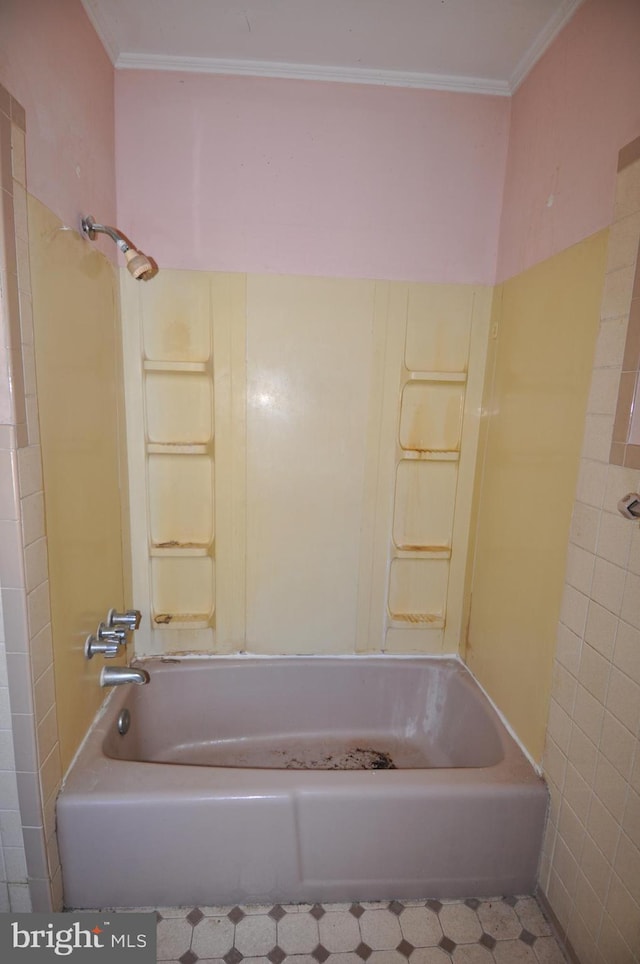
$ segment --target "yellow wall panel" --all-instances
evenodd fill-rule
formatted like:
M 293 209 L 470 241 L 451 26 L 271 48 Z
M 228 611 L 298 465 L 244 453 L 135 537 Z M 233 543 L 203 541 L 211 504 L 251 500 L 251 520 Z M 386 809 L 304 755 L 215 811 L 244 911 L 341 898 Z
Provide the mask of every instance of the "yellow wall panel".
M 30 197 L 29 210 L 36 360 L 48 546 L 57 710 L 63 772 L 68 766 L 104 696 L 96 678 L 103 660 L 86 661 L 83 654 L 84 640 L 110 608 L 124 606 L 123 556 L 119 472 L 121 399 L 119 314 L 115 271 L 106 258 L 77 234 L 66 229 L 46 207 Z
M 375 287 L 374 282 L 250 275 L 247 284 L 247 645 L 252 652 L 353 652 L 356 635 L 360 539 L 372 365 L 372 319 Z
M 605 267 L 607 232 L 601 232 L 503 284 L 500 316 L 491 320 L 499 325 L 495 348 L 492 387 L 483 407 L 488 420 L 481 487 L 477 497 L 477 537 L 466 661 L 514 728 L 535 759 L 540 760 L 544 742 L 556 631 L 563 585 L 569 526 L 574 496 Z

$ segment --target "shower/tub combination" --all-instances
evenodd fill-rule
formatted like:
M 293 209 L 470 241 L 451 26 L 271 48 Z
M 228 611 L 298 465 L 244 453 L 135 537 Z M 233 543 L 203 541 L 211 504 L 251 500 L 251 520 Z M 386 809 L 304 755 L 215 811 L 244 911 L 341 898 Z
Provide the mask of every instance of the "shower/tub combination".
M 67 905 L 75 908 L 362 900 L 526 894 L 534 892 L 547 802 L 547 790 L 460 660 L 420 657 L 221 657 L 142 661 L 151 685 L 115 690 L 69 772 L 58 801 L 58 835 Z
M 130 458 L 140 478 L 131 510 L 138 534 L 133 546 L 134 593 L 144 587 L 145 566 L 152 575 L 154 593 L 142 600 L 141 653 L 165 653 L 107 675 L 109 685 L 130 678 L 149 685 L 119 685 L 110 695 L 66 777 L 56 807 L 66 906 L 77 908 L 472 897 L 534 892 L 547 804 L 547 789 L 459 657 L 364 655 L 377 647 L 445 652 L 455 644 L 464 584 L 450 560 L 462 559 L 476 447 L 490 301 L 480 288 L 450 293 L 450 306 L 442 311 L 442 294 L 416 286 L 406 290 L 407 311 L 381 315 L 381 293 L 364 283 L 204 277 L 163 272 L 162 284 L 133 297 L 148 313 L 126 328 L 126 354 L 139 417 L 130 419 Z M 244 636 L 231 619 L 223 590 L 213 606 L 213 455 L 216 485 L 226 469 L 212 421 L 214 408 L 223 425 L 237 425 L 223 390 L 232 380 L 235 393 L 261 402 L 246 406 L 247 438 L 256 448 L 243 468 L 253 487 L 241 505 L 233 473 L 221 487 L 224 511 L 216 515 L 216 563 L 237 566 L 225 580 L 252 618 Z M 310 652 L 331 644 L 338 651 L 352 645 L 363 586 L 371 588 L 371 626 L 389 625 L 384 642 L 369 637 L 357 656 L 183 656 L 180 650 L 211 651 L 246 637 L 268 651 Z M 281 373 L 283 344 L 304 397 L 285 400 L 296 419 L 265 409 L 257 372 Z M 82 229 L 91 240 L 101 231 L 116 241 L 134 278 L 149 280 L 155 267 L 116 230 L 86 217 Z M 372 516 L 359 515 L 359 484 L 384 458 L 394 506 L 381 483 Z M 313 566 L 300 581 L 300 557 L 276 558 L 286 535 L 313 548 Z M 383 540 L 361 543 L 358 573 L 353 571 L 359 534 L 387 526 L 394 559 L 385 558 Z M 292 532 L 290 496 L 273 506 L 264 501 L 266 490 L 290 494 L 294 484 L 305 491 Z M 301 412 L 321 413 L 327 431 L 310 442 Z M 115 656 L 120 641 L 90 637 L 88 655 Z M 295 597 L 299 618 L 280 621 L 276 600 Z M 246 299 L 251 308 L 232 331 L 225 311 Z M 390 413 L 382 432 L 369 432 L 375 406 Z M 326 483 L 327 466 L 340 465 L 337 496 Z M 230 535 L 257 567 L 246 575 Z M 333 427 L 349 408 L 348 444 Z M 350 319 L 350 352 L 345 351 L 342 318 Z M 423 599 L 422 586 L 429 573 L 437 588 Z M 261 542 L 259 534 L 277 528 L 278 540 Z M 322 585 L 322 607 L 308 587 Z M 232 342 L 248 349 L 226 356 Z M 238 536 L 240 518 L 252 524 Z M 343 347 L 341 365 L 331 345 Z

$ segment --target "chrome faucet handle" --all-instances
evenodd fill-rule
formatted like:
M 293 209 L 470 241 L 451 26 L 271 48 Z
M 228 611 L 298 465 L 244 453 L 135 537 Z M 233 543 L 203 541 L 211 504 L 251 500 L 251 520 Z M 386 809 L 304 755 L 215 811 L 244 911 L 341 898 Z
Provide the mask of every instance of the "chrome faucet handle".
M 137 610 L 128 610 L 123 613 L 118 612 L 113 608 L 109 610 L 107 617 L 107 626 L 111 628 L 118 627 L 123 627 L 126 632 L 138 630 L 141 619 L 141 612 Z
M 117 627 L 115 628 L 111 628 L 103 622 L 101 622 L 98 627 L 96 634 L 98 640 L 110 642 L 119 645 L 125 645 L 127 633 L 126 629 Z
M 101 654 L 107 658 L 113 658 L 119 654 L 120 648 L 120 641 L 113 639 L 100 640 L 94 635 L 88 635 L 85 641 L 84 648 L 84 654 L 86 659 L 90 659 L 97 654 Z

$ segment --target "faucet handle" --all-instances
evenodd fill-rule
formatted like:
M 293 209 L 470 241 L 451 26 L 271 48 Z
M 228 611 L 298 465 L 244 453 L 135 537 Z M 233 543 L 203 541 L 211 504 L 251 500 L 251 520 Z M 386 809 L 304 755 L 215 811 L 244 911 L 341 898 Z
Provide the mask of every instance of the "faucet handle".
M 101 622 L 98 627 L 96 634 L 98 640 L 110 642 L 119 645 L 125 645 L 127 632 L 126 629 L 117 627 L 115 628 L 111 628 L 103 622 Z
M 139 629 L 141 618 L 141 612 L 137 610 L 128 610 L 123 613 L 118 612 L 113 608 L 109 610 L 107 617 L 107 626 L 110 628 L 116 628 L 120 627 L 124 628 L 125 632 L 133 631 Z
M 118 655 L 120 648 L 120 642 L 116 639 L 99 639 L 94 635 L 88 635 L 85 641 L 84 648 L 84 654 L 86 659 L 90 659 L 97 654 L 101 654 L 107 658 L 112 658 Z

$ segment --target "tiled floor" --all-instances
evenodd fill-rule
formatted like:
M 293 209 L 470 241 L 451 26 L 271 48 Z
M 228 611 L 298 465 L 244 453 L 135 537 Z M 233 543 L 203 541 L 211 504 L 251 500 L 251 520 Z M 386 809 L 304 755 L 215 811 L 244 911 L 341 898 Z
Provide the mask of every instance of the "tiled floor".
M 238 964 L 245 960 L 253 964 L 356 964 L 449 964 L 565 964 L 564 957 L 536 900 L 530 897 L 487 900 L 445 901 L 398 901 L 375 903 L 175 908 L 163 908 L 158 911 L 158 961 L 194 964 L 198 961 L 221 964 Z

